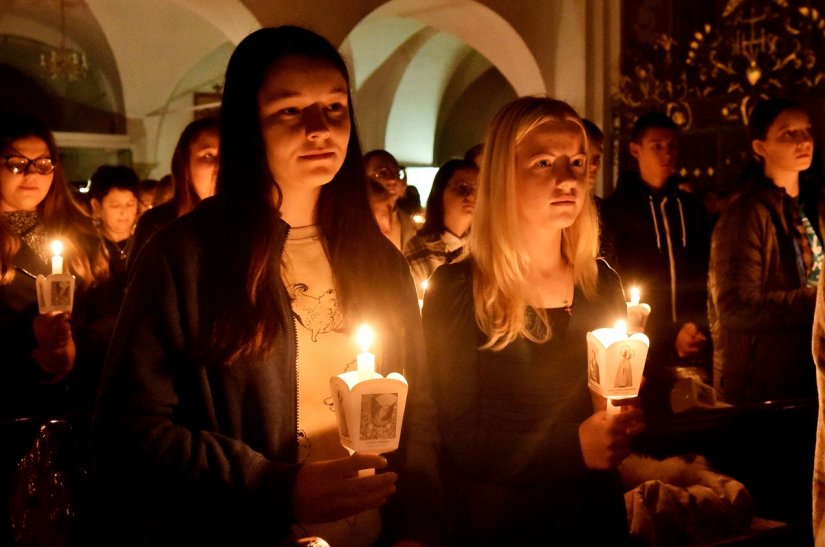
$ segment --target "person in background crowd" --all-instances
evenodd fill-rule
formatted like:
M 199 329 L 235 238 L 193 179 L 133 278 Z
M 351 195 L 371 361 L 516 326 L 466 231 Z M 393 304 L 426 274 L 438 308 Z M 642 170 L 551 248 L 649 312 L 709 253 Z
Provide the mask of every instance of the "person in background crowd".
M 215 190 L 215 180 L 218 161 L 219 131 L 217 119 L 208 117 L 194 120 L 184 129 L 175 148 L 171 164 L 171 177 L 174 189 L 174 195 L 170 201 L 163 203 L 159 202 L 160 182 L 155 194 L 154 207 L 140 217 L 135 232 L 133 258 L 156 231 L 176 218 L 189 212 L 201 200 L 214 194 Z
M 100 230 L 105 242 L 109 256 L 109 270 L 120 291 L 125 290 L 127 260 L 133 241 L 133 233 L 138 212 L 139 179 L 134 170 L 126 166 L 103 165 L 99 167 L 91 177 L 91 204 L 94 218 L 98 221 Z
M 817 281 L 821 273 L 823 252 L 821 219 L 825 209 L 820 182 L 801 175 L 811 166 L 814 147 L 810 120 L 805 110 L 793 100 L 774 98 L 758 103 L 750 116 L 749 127 L 757 169 L 750 180 L 745 181 L 719 219 L 713 233 L 709 277 L 709 317 L 714 345 L 714 384 L 726 402 L 739 403 L 814 397 L 816 387 L 809 341 L 813 319 Z
M 31 117 L 2 113 L 0 119 L 0 345 L 2 349 L 2 366 L 0 370 L 0 417 L 9 418 L 56 415 L 90 409 L 93 402 L 95 374 L 87 369 L 87 356 L 92 350 L 87 342 L 87 302 L 91 289 L 109 277 L 105 248 L 92 221 L 73 200 L 59 163 L 58 151 L 53 135 L 43 123 Z M 73 313 L 61 312 L 39 313 L 35 277 L 52 273 L 50 243 L 54 239 L 63 243 L 63 271 L 76 277 Z
M 378 372 L 415 371 L 423 360 L 423 341 L 413 283 L 405 260 L 383 236 L 372 219 L 366 193 L 367 185 L 351 102 L 347 67 L 335 47 L 319 35 L 302 28 L 288 26 L 256 30 L 239 43 L 228 64 L 221 109 L 221 150 L 216 195 L 158 232 L 137 258 L 107 361 L 91 431 L 106 516 L 99 519 L 109 544 L 174 545 L 277 545 L 319 535 L 334 545 L 372 545 L 383 527 L 377 510 L 395 490 L 395 472 L 356 477 L 357 470 L 386 466 L 382 455 L 348 454 L 340 442 L 335 414 L 328 405 L 330 377 L 355 366 L 354 328 L 364 322 L 371 324 L 381 344 L 375 350 Z
M 666 412 L 669 407 L 669 392 L 674 379 L 669 366 L 690 362 L 709 381 L 710 360 L 707 330 L 707 271 L 709 248 L 709 226 L 703 205 L 695 196 L 678 189 L 679 179 L 675 174 L 678 154 L 678 129 L 674 122 L 664 113 L 651 112 L 640 116 L 634 126 L 629 145 L 630 153 L 638 161 L 638 171 L 627 171 L 620 176 L 615 192 L 604 200 L 601 210 L 603 245 L 608 260 L 619 274 L 625 287 L 639 287 L 643 301 L 652 306 L 645 330 L 651 341 L 645 372 L 647 380 L 641 395 L 647 407 L 656 412 Z
M 427 216 L 424 225 L 405 247 L 404 254 L 410 265 L 418 290 L 419 298 L 423 298 L 424 291 L 422 282 L 427 281 L 438 266 L 452 261 L 463 247 L 469 232 L 476 201 L 478 178 L 478 167 L 472 162 L 457 159 L 446 162 L 436 173 L 427 202 Z
M 385 150 L 374 150 L 364 154 L 364 163 L 368 178 L 385 188 L 389 194 L 390 200 L 375 200 L 373 207 L 376 220 L 382 232 L 395 245 L 397 249 L 402 250 L 406 244 L 415 234 L 415 226 L 409 215 L 398 207 L 398 200 L 405 195 L 407 186 L 404 173 L 395 157 Z M 377 203 L 382 203 L 384 207 L 376 207 Z
M 585 131 L 575 111 L 568 104 L 548 98 L 524 97 L 504 106 L 490 123 L 480 175 L 478 199 L 464 259 L 439 267 L 432 277 L 422 306 L 428 366 L 425 374 L 412 376 L 409 384 L 431 392 L 435 398 L 441 445 L 431 445 L 430 460 L 442 483 L 420 482 L 419 511 L 435 531 L 447 518 L 453 532 L 443 543 L 449 545 L 516 545 L 534 543 L 569 545 L 627 545 L 628 533 L 622 491 L 615 468 L 629 454 L 631 437 L 643 428 L 641 412 L 633 403 L 612 418 L 606 416 L 604 399 L 594 398 L 588 388 L 586 331 L 613 324 L 627 313 L 621 283 L 613 270 L 598 258 L 598 222 L 586 181 L 587 153 Z M 439 515 L 441 504 L 437 495 L 443 489 L 447 516 Z
M 601 166 L 604 150 L 604 142 L 605 136 L 601 129 L 593 122 L 588 119 L 582 119 L 583 124 L 587 134 L 588 142 L 588 166 L 587 181 L 589 185 L 591 193 L 593 193 Z M 603 199 L 593 194 L 593 199 L 598 211 L 600 211 Z

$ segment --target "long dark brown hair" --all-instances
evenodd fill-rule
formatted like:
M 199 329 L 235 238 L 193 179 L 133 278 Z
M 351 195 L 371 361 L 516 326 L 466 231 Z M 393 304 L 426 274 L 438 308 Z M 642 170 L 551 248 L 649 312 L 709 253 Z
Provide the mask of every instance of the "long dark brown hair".
M 46 125 L 36 118 L 10 113 L 0 113 L 0 151 L 4 150 L 17 140 L 34 136 L 46 143 L 50 156 L 56 163 L 52 182 L 48 192 L 37 208 L 48 239 L 59 238 L 64 244 L 64 260 L 70 272 L 89 285 L 95 285 L 109 276 L 107 255 L 103 241 L 99 235 L 90 216 L 73 199 L 60 164 L 57 146 L 53 135 Z M 14 277 L 14 257 L 20 248 L 21 240 L 0 217 L 0 284 L 10 283 Z
M 269 168 L 259 120 L 258 93 L 267 72 L 276 63 L 287 56 L 301 56 L 321 60 L 335 67 L 349 84 L 347 67 L 337 50 L 324 38 L 304 28 L 286 26 L 261 29 L 246 37 L 238 46 L 228 64 L 221 110 L 221 149 L 217 182 L 217 198 L 227 209 L 226 235 L 234 251 L 218 275 L 221 289 L 216 296 L 216 319 L 210 342 L 211 349 L 224 361 L 269 351 L 277 333 L 285 330 L 287 318 L 280 317 L 273 279 L 280 280 L 280 259 L 272 254 L 279 248 L 275 239 L 281 201 L 280 189 Z M 366 192 L 366 180 L 352 106 L 350 99 L 350 137 L 343 165 L 331 181 L 323 186 L 317 206 L 317 216 L 323 244 L 332 268 L 338 303 L 349 322 L 366 314 L 377 282 L 391 270 L 382 263 L 393 256 L 383 250 L 390 244 L 380 232 L 369 207 Z
M 206 117 L 192 121 L 185 127 L 180 136 L 173 154 L 171 165 L 171 172 L 174 188 L 174 194 L 172 200 L 178 217 L 191 211 L 201 200 L 193 186 L 190 167 L 191 147 L 195 140 L 202 134 L 206 132 L 219 132 L 219 123 L 216 117 Z

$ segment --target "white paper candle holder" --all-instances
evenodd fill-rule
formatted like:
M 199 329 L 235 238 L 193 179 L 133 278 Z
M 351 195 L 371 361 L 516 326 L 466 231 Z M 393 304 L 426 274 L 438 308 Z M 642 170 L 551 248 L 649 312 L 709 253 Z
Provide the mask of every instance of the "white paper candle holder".
M 343 446 L 353 452 L 376 454 L 392 451 L 398 449 L 408 390 L 407 380 L 399 373 L 391 373 L 385 377 L 375 372 L 370 373 L 368 379 L 362 379 L 364 375 L 355 370 L 331 377 L 330 387 L 335 407 L 340 439 Z
M 628 336 L 625 328 L 602 328 L 587 333 L 588 355 L 588 385 L 594 392 L 608 399 L 634 397 L 638 395 L 650 342 L 647 336 L 641 333 L 636 333 Z
M 75 279 L 72 275 L 60 273 L 61 274 L 51 274 L 47 276 L 38 275 L 36 279 L 36 287 L 39 310 L 41 314 L 52 312 L 71 312 L 73 305 L 73 301 L 75 289 Z

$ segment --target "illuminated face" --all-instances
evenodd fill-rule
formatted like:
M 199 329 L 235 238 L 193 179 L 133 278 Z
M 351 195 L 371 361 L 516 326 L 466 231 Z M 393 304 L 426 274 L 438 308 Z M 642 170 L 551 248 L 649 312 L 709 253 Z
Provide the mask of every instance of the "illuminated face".
M 15 174 L 9 171 L 7 167 L 8 162 L 5 158 L 11 156 L 16 156 L 34 160 L 51 157 L 47 143 L 38 137 L 30 136 L 13 141 L 0 155 L 0 211 L 4 212 L 23 211 L 34 211 L 46 196 L 51 186 L 54 176 L 53 172 L 43 175 L 36 172 L 33 165 L 29 165 L 25 171 Z M 55 162 L 58 158 L 52 158 Z
M 366 172 L 369 177 L 383 186 L 391 195 L 394 202 L 403 197 L 407 189 L 407 185 L 402 175 L 403 173 L 398 163 L 391 155 L 382 153 L 371 156 L 365 165 Z
M 444 224 L 448 226 L 461 225 L 472 218 L 476 204 L 478 180 L 478 171 L 471 169 L 456 169 L 443 192 Z M 462 237 L 462 234 L 455 234 Z
M 753 150 L 764 159 L 766 171 L 797 173 L 809 168 L 812 162 L 813 154 L 813 140 L 811 132 L 811 125 L 808 115 L 804 112 L 796 110 L 787 110 L 779 115 L 770 126 L 767 132 L 765 140 L 753 140 Z
M 218 160 L 219 132 L 212 130 L 207 130 L 202 132 L 191 142 L 189 149 L 189 169 L 192 187 L 199 198 L 203 199 L 215 194 L 215 181 L 217 172 Z
M 632 156 L 637 159 L 639 166 L 639 171 L 644 182 L 656 188 L 662 187 L 671 176 L 675 173 L 678 156 L 678 135 L 676 130 L 663 128 L 648 128 L 643 134 L 639 143 L 630 143 L 630 151 Z
M 300 56 L 289 56 L 279 61 L 270 68 L 258 93 L 259 116 L 269 167 L 286 200 L 292 192 L 319 191 L 321 187 L 331 181 L 344 162 L 350 135 L 350 119 L 346 80 L 335 66 L 323 60 Z
M 137 217 L 138 207 L 138 199 L 132 191 L 114 188 L 100 201 L 93 199 L 92 205 L 95 216 L 100 219 L 103 232 L 106 238 L 115 242 L 123 241 L 130 236 Z
M 586 186 L 586 158 L 583 128 L 570 119 L 544 122 L 529 132 L 516 147 L 516 171 L 519 212 L 524 225 L 561 230 L 572 225 L 582 208 Z

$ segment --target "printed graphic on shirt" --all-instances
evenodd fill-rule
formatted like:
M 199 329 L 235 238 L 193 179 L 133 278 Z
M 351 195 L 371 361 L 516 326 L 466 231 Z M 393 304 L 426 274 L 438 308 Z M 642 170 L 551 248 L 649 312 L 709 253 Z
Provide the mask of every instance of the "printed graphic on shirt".
M 331 332 L 339 328 L 342 323 L 342 316 L 337 307 L 335 291 L 331 287 L 317 296 L 309 294 L 309 287 L 302 283 L 296 283 L 289 287 L 290 296 L 293 300 L 292 307 L 298 324 L 310 331 L 312 341 L 317 342 L 317 335 Z

